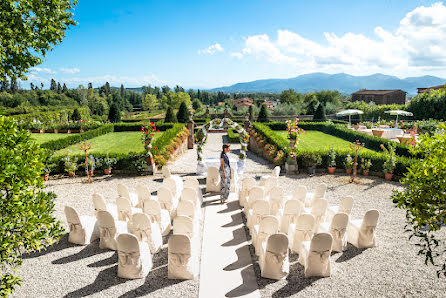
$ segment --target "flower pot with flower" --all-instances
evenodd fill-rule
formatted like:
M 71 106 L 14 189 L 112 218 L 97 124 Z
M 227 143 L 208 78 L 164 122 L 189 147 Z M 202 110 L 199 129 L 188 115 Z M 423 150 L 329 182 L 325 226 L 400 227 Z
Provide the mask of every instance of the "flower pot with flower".
M 361 161 L 360 165 L 362 172 L 364 176 L 368 176 L 369 175 L 369 171 L 372 165 L 372 163 L 370 159 L 368 159 L 362 158 Z
M 68 155 L 62 159 L 64 163 L 64 170 L 68 173 L 70 177 L 74 177 L 75 176 L 75 172 L 78 168 L 79 166 L 77 162 L 78 162 L 78 158 L 76 157 L 72 157 Z
M 385 175 L 385 179 L 389 181 L 391 181 L 393 177 L 393 173 L 396 167 L 396 160 L 395 147 L 396 147 L 395 143 L 391 142 L 388 145 L 388 149 L 382 144 L 381 143 L 381 148 L 384 152 L 386 156 L 386 160 L 383 164 L 383 171 Z
M 104 170 L 104 174 L 106 175 L 110 175 L 112 170 L 112 167 L 117 163 L 117 159 L 115 158 L 110 158 L 108 153 L 107 151 L 106 157 L 102 159 L 99 160 L 98 165 L 99 166 Z
M 328 171 L 330 174 L 334 174 L 336 170 L 336 153 L 333 147 L 331 147 L 329 152 L 328 159 Z
M 346 173 L 350 175 L 352 171 L 354 164 L 354 160 L 350 154 L 347 154 L 346 158 L 345 159 L 344 165 L 345 167 Z
M 148 174 L 152 174 L 153 175 L 156 171 L 156 164 L 154 163 L 153 156 L 151 152 L 152 147 L 151 143 L 153 138 L 154 133 L 159 131 L 153 122 L 151 122 L 141 128 L 142 135 L 143 133 L 142 140 L 144 145 L 145 153 L 145 161 L 147 165 L 147 170 Z
M 297 173 L 298 169 L 298 167 L 296 157 L 296 153 L 293 151 L 291 151 L 288 155 L 286 159 L 285 165 L 286 173 L 289 174 L 293 174 Z
M 308 172 L 311 176 L 315 174 L 316 167 L 322 163 L 322 159 L 321 155 L 315 152 L 303 152 L 300 156 L 300 157 L 302 160 L 302 164 L 307 167 L 308 171 Z

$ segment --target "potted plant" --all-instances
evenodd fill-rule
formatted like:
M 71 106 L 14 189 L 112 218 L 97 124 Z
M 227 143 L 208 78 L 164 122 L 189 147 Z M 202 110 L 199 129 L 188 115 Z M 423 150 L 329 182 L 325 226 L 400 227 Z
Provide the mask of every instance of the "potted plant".
M 345 159 L 345 164 L 344 162 L 346 173 L 350 175 L 352 171 L 354 163 L 354 161 L 350 154 L 347 154 L 346 158 Z
M 78 160 L 78 158 L 77 157 L 73 157 L 67 156 L 62 159 L 64 162 L 64 170 L 68 173 L 70 177 L 74 177 L 75 176 L 75 172 L 78 168 L 79 165 L 77 164 Z
M 336 169 L 336 153 L 333 147 L 331 147 L 329 152 L 328 159 L 328 171 L 330 174 L 334 174 Z
M 372 165 L 372 163 L 370 159 L 366 159 L 365 158 L 361 159 L 361 163 L 360 166 L 362 170 L 362 172 L 364 176 L 368 176 L 369 175 L 369 171 Z
M 91 156 L 88 156 L 87 160 L 89 175 L 92 176 L 93 176 L 94 172 L 95 167 L 96 169 L 97 159 L 95 159 L 93 155 L 89 155 Z
M 396 167 L 396 163 L 395 146 L 397 146 L 393 143 L 391 141 L 388 145 L 388 149 L 382 144 L 381 143 L 381 148 L 385 153 L 387 157 L 386 160 L 383 165 L 383 170 L 385 175 L 385 179 L 389 181 L 391 181 L 393 177 L 393 172 Z
M 315 173 L 316 166 L 321 164 L 322 162 L 322 156 L 315 152 L 303 152 L 300 157 L 302 160 L 303 165 L 306 166 L 310 175 L 314 175 Z
M 107 151 L 106 157 L 100 160 L 100 164 L 104 171 L 105 176 L 106 175 L 110 175 L 112 170 L 113 164 L 114 166 L 117 162 L 117 159 L 115 158 L 110 158 Z

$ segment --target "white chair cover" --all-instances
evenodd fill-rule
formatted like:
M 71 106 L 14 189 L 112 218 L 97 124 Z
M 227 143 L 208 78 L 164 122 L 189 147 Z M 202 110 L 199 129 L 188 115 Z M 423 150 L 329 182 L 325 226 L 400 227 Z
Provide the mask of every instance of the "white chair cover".
M 181 178 L 178 176 L 172 175 L 168 178 L 164 178 L 163 181 L 162 186 L 168 188 L 171 192 L 173 197 L 174 197 L 177 201 L 179 197 L 183 188 L 183 182 Z
M 289 200 L 285 202 L 285 205 L 283 210 L 283 214 L 281 214 L 280 232 L 287 234 L 289 229 L 289 225 L 295 222 L 297 219 L 301 212 L 302 207 L 302 203 L 300 201 L 294 200 Z
M 140 208 L 133 208 L 131 207 L 131 203 L 129 199 L 124 197 L 118 197 L 116 200 L 116 204 L 118 216 L 118 220 L 123 221 L 125 221 L 130 220 L 132 215 L 136 213 L 142 213 L 142 209 Z
M 118 197 L 122 197 L 127 198 L 129 199 L 132 205 L 132 206 L 136 206 L 138 203 L 138 197 L 137 193 L 131 192 L 130 192 L 126 186 L 122 184 L 119 184 L 117 185 Z
M 305 204 L 305 202 L 307 194 L 307 187 L 303 185 L 299 185 L 295 187 L 292 195 L 292 199 L 298 200 L 299 201 L 303 203 L 301 204 Z
M 203 196 L 201 188 L 200 188 L 198 179 L 194 177 L 186 177 L 184 183 L 184 187 L 190 187 L 196 190 L 199 197 L 200 203 L 201 205 L 203 202 Z
M 277 166 L 272 170 L 271 175 L 262 176 L 259 183 L 260 186 L 264 186 L 267 179 L 269 179 L 271 177 L 278 178 L 280 174 L 280 166 Z
M 307 193 L 305 207 L 311 207 L 314 200 L 316 199 L 325 198 L 325 196 L 327 188 L 327 184 L 323 183 L 321 183 L 316 186 L 314 193 Z
M 180 199 L 183 200 L 187 200 L 192 202 L 194 206 L 194 208 L 198 211 L 200 211 L 201 207 L 200 201 L 198 197 L 198 194 L 195 189 L 194 189 L 190 187 L 185 187 L 182 192 L 181 195 Z
M 158 201 L 154 200 L 145 200 L 144 203 L 144 210 L 143 208 L 144 213 L 148 215 L 151 220 L 151 221 L 155 222 L 156 221 L 158 223 L 162 236 L 168 235 L 170 233 L 171 229 L 171 220 L 170 215 L 168 211 L 164 209 L 161 209 L 160 204 Z
M 259 224 L 260 220 L 266 216 L 269 215 L 269 205 L 268 201 L 264 200 L 256 200 L 253 204 L 252 209 L 250 209 L 248 213 L 247 224 L 248 228 L 251 230 L 254 226 L 255 225 Z M 252 235 L 252 230 L 251 233 Z
M 206 192 L 220 192 L 221 184 L 221 179 L 219 171 L 220 170 L 216 167 L 208 167 L 207 171 L 206 184 Z
M 247 177 L 242 180 L 242 186 L 240 191 L 239 192 L 239 200 L 240 206 L 244 207 L 247 201 L 247 198 L 249 194 L 249 192 L 256 184 L 256 183 L 255 179 L 251 177 Z
M 157 222 L 152 222 L 146 214 L 137 213 L 133 215 L 131 220 L 128 223 L 128 229 L 129 233 L 133 234 L 137 237 L 139 241 L 147 242 L 148 246 L 149 244 L 150 252 L 153 254 L 157 253 L 161 248 L 162 244 L 162 237 L 161 233 L 160 228 Z
M 169 237 L 168 244 L 168 279 L 196 279 L 198 275 L 199 267 L 199 263 L 197 255 L 192 249 L 191 242 L 190 238 L 186 235 L 182 234 L 175 234 Z
M 373 210 L 368 210 L 364 216 L 363 220 L 354 220 L 350 221 L 347 229 L 348 237 L 348 241 L 353 245 L 358 248 L 368 248 L 376 246 L 375 230 L 378 222 L 379 216 L 378 210 L 372 209 Z
M 174 219 L 173 224 L 173 234 L 183 234 L 188 236 L 191 240 L 197 236 L 197 232 L 193 221 L 191 217 L 185 216 L 178 216 Z
M 341 201 L 338 206 L 329 206 L 327 209 L 327 221 L 331 221 L 331 220 L 335 214 L 340 213 L 345 213 L 349 215 L 350 215 L 353 205 L 353 197 L 351 196 L 345 196 Z
M 253 203 L 257 200 L 263 200 L 265 199 L 265 195 L 264 188 L 259 186 L 254 186 L 249 192 L 248 201 L 247 199 L 247 204 L 245 204 L 244 209 L 245 215 L 248 216 L 248 212 L 252 207 Z
M 197 211 L 192 201 L 188 200 L 183 200 L 179 202 L 177 209 L 177 216 L 186 216 L 191 218 L 197 223 L 198 223 L 199 217 L 197 213 Z
M 278 178 L 276 177 L 269 177 L 269 178 L 265 180 L 264 187 L 265 196 L 269 196 L 272 189 L 276 187 L 277 187 L 278 183 Z
M 279 220 L 274 216 L 270 215 L 262 218 L 259 223 L 253 226 L 252 241 L 257 256 L 260 256 L 261 253 L 262 243 L 264 243 L 269 236 L 278 233 L 279 225 Z
M 165 186 L 161 186 L 158 190 L 157 192 L 158 200 L 162 209 L 164 209 L 168 211 L 172 220 L 176 215 L 176 209 L 178 204 L 178 200 L 173 196 L 171 191 L 167 188 Z
M 143 242 L 138 242 L 138 239 L 134 235 L 125 233 L 121 234 L 117 237 L 118 263 L 118 277 L 123 278 L 132 279 L 136 279 L 145 277 L 151 269 L 153 265 L 152 261 L 152 257 L 147 243 Z
M 109 212 L 105 211 L 98 211 L 97 218 L 98 223 L 100 232 L 100 239 L 99 246 L 102 250 L 107 248 L 113 250 L 117 249 L 116 239 L 117 235 L 124 233 L 128 233 L 127 223 L 123 221 L 115 221 Z
M 347 236 L 346 232 L 349 220 L 349 216 L 345 213 L 336 213 L 332 219 L 331 223 L 322 223 L 320 224 L 318 232 L 321 233 L 323 232 L 331 234 L 333 238 L 332 247 L 332 251 L 338 252 L 342 252 L 346 248 L 347 244 Z
M 95 240 L 99 238 L 99 227 L 97 223 L 96 218 L 91 216 L 79 216 L 78 212 L 73 208 L 65 205 L 64 211 L 69 229 L 68 241 L 75 244 L 84 245 L 91 243 Z
M 164 165 L 162 168 L 162 172 L 163 178 L 169 178 L 171 177 L 171 173 L 169 168 L 167 167 L 169 166 Z
M 102 196 L 102 195 L 96 193 L 92 195 L 92 199 L 95 210 L 95 216 L 96 216 L 98 211 L 108 211 L 116 220 L 118 217 L 116 204 L 106 204 L 104 199 Z
M 284 208 L 284 201 L 285 201 L 283 189 L 278 187 L 273 187 L 271 191 L 270 192 L 269 200 L 270 206 L 270 214 L 273 215 L 277 216 L 278 215 L 280 210 Z
M 311 241 L 307 241 L 303 242 L 300 251 L 299 257 L 299 261 L 305 268 L 305 277 L 310 277 L 315 276 L 326 277 L 331 275 L 331 264 L 330 260 L 332 241 L 332 236 L 327 233 L 319 233 L 314 235 Z
M 263 244 L 262 251 L 259 261 L 261 272 L 261 276 L 265 278 L 275 279 L 278 280 L 286 278 L 289 273 L 289 267 L 288 244 L 288 239 L 286 235 L 281 233 L 277 233 L 272 235 L 268 237 L 267 242 Z
M 137 185 L 136 190 L 136 191 L 138 198 L 138 204 L 134 207 L 143 209 L 143 204 L 144 200 L 148 199 L 152 199 L 149 189 L 146 186 L 142 185 Z
M 315 221 L 314 216 L 310 214 L 301 214 L 297 219 L 296 223 L 290 224 L 288 235 L 289 239 L 289 245 L 292 252 L 299 254 L 301 246 L 304 241 L 310 241 L 312 238 L 314 229 Z
M 305 213 L 311 213 L 315 218 L 315 228 L 314 232 L 316 232 L 319 226 L 319 224 L 325 221 L 325 216 L 327 208 L 328 203 L 326 199 L 321 198 L 319 199 L 315 199 L 313 202 L 311 209 L 309 208 L 305 208 Z

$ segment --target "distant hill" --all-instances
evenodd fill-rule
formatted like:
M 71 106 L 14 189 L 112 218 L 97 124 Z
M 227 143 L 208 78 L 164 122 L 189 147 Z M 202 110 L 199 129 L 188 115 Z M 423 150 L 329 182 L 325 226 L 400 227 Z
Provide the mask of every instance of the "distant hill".
M 431 76 L 411 77 L 403 79 L 397 77 L 377 73 L 369 76 L 355 76 L 342 73 L 336 74 L 314 73 L 301 75 L 294 78 L 286 79 L 268 79 L 242 83 L 238 83 L 230 86 L 211 89 L 208 91 L 239 92 L 280 92 L 291 88 L 299 92 L 304 93 L 321 90 L 337 90 L 342 93 L 349 94 L 362 89 L 400 89 L 405 91 L 409 94 L 417 94 L 417 88 L 424 87 L 428 87 L 445 84 L 446 80 L 442 78 Z

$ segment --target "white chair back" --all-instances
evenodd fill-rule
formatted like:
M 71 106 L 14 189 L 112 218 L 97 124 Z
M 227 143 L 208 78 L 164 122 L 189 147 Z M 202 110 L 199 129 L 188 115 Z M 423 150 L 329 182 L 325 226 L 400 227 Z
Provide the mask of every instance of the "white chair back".
M 353 197 L 351 196 L 347 196 L 343 198 L 339 205 L 338 211 L 339 213 L 343 213 L 350 214 L 353 206 Z
M 250 177 L 247 177 L 242 180 L 242 190 L 247 191 L 249 192 L 255 185 L 256 187 L 256 182 L 254 178 Z
M 150 219 L 154 222 L 160 222 L 161 220 L 161 209 L 160 204 L 159 202 L 155 200 L 150 199 L 148 200 L 144 200 L 143 205 L 143 212 L 148 215 Z
M 259 224 L 259 232 L 262 233 L 270 235 L 277 233 L 279 228 L 279 222 L 277 218 L 277 217 L 269 215 L 270 216 L 266 216 L 262 219 L 261 220 Z
M 79 215 L 75 208 L 69 206 L 65 206 L 64 211 L 70 230 L 70 232 L 73 230 L 77 229 L 79 226 L 80 225 L 81 226 L 80 216 Z
M 288 275 L 289 271 L 288 248 L 288 239 L 286 235 L 282 233 L 277 233 L 268 237 L 266 244 L 265 252 L 260 261 L 261 267 L 261 276 L 266 278 L 279 280 L 284 278 Z
M 132 210 L 131 203 L 129 199 L 124 197 L 119 197 L 116 199 L 116 203 L 118 214 L 118 220 L 125 221 L 130 219 L 132 215 Z
M 252 204 L 257 200 L 264 200 L 265 198 L 265 192 L 263 187 L 255 186 L 249 191 L 248 207 L 251 208 L 252 208 Z
M 131 233 L 137 236 L 138 240 L 141 241 L 145 241 L 146 239 L 150 239 L 151 235 L 151 222 L 149 218 L 146 214 L 141 213 L 137 213 L 132 215 L 132 229 Z
M 284 193 L 283 189 L 278 187 L 274 187 L 270 192 L 270 197 L 269 195 L 270 202 L 271 215 L 276 215 L 278 211 L 284 207 Z
M 280 174 L 281 169 L 280 166 L 276 166 L 273 170 L 272 172 L 272 176 L 276 178 L 278 178 Z
M 142 202 L 147 199 L 151 199 L 151 195 L 149 190 L 146 186 L 142 185 L 137 185 L 136 190 L 136 192 L 138 196 L 138 201 L 141 205 L 142 207 Z
M 273 176 L 266 179 L 265 182 L 264 189 L 265 195 L 269 195 L 271 190 L 275 187 L 277 187 L 278 183 L 278 178 Z
M 329 230 L 329 231 L 333 238 L 332 249 L 333 251 L 337 251 L 338 252 L 343 251 L 346 246 L 347 243 L 346 238 L 346 233 L 349 220 L 349 216 L 345 213 L 339 213 L 335 214 L 330 225 Z
M 194 204 L 194 208 L 195 207 L 199 205 L 199 201 L 198 194 L 196 190 L 190 187 L 185 187 L 182 192 L 181 196 L 181 200 L 185 200 L 190 201 Z
M 315 191 L 314 190 L 313 200 L 323 198 L 325 197 L 325 195 L 327 188 L 327 184 L 323 183 L 321 183 L 317 185 Z
M 103 210 L 101 211 L 106 211 L 107 209 L 105 201 L 102 196 L 102 195 L 96 193 L 92 195 L 92 199 L 95 210 L 95 215 L 96 215 L 98 211 Z
M 195 218 L 195 207 L 192 201 L 187 200 L 183 200 L 181 201 L 180 201 L 177 207 L 177 216 L 185 216 L 189 217 L 193 219 Z
M 257 200 L 253 203 L 252 208 L 254 216 L 255 215 L 260 215 L 265 216 L 269 214 L 269 205 L 268 201 L 264 200 Z
M 285 202 L 284 209 L 284 214 L 289 215 L 294 215 L 297 219 L 297 216 L 299 216 L 302 210 L 302 204 L 300 201 L 296 200 L 289 200 Z M 294 222 L 293 220 L 292 222 Z
M 163 186 L 160 187 L 157 192 L 158 200 L 160 203 L 161 207 L 167 210 L 171 210 L 173 207 L 173 195 L 170 189 L 163 185 Z
M 168 166 L 164 165 L 162 168 L 163 179 L 164 178 L 170 178 L 171 174 L 170 169 L 169 170 Z
M 296 229 L 302 233 L 304 237 L 303 241 L 307 241 L 311 239 L 313 232 L 315 223 L 315 219 L 313 215 L 309 214 L 302 214 L 297 218 L 296 225 Z
M 194 189 L 199 189 L 199 182 L 197 178 L 193 177 L 187 177 L 185 178 L 184 187 L 190 187 Z
M 177 196 L 177 191 L 178 189 L 176 181 L 171 177 L 167 178 L 164 178 L 163 181 L 162 186 L 165 187 L 171 191 L 173 197 Z
M 301 202 L 304 204 L 305 204 L 305 201 L 307 193 L 307 187 L 304 185 L 299 185 L 295 187 L 293 193 L 292 198 Z
M 198 273 L 197 267 L 191 259 L 191 242 L 190 238 L 186 235 L 180 234 L 174 234 L 169 237 L 168 244 L 168 279 L 194 279 Z
M 99 227 L 100 233 L 100 240 L 99 247 L 102 249 L 108 248 L 116 251 L 116 245 L 115 236 L 117 231 L 114 219 L 111 214 L 107 211 L 98 211 L 97 215 L 97 219 Z
M 193 221 L 190 217 L 184 216 L 176 216 L 173 222 L 173 233 L 176 234 L 182 234 L 186 235 L 190 238 L 194 238 L 194 226 Z
M 379 213 L 378 210 L 372 209 L 370 210 L 368 210 L 364 216 L 363 221 L 361 226 L 361 230 L 365 230 L 373 233 L 377 225 L 379 217 Z
M 130 194 L 128 189 L 125 185 L 121 184 L 118 184 L 117 186 L 118 196 L 121 197 L 129 198 L 130 200 Z

